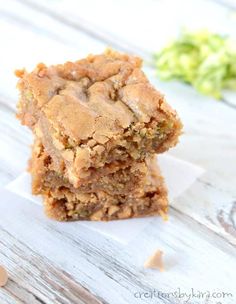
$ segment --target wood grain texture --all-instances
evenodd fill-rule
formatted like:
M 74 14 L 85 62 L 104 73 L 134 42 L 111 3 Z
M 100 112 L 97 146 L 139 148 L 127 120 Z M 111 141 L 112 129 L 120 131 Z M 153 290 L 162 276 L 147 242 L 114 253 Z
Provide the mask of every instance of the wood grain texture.
M 184 26 L 189 29 L 204 28 L 208 28 L 215 31 L 234 34 L 235 19 L 233 14 L 233 10 L 228 7 L 212 1 L 198 0 L 181 0 L 177 1 L 165 0 L 156 0 L 136 1 L 134 5 L 133 0 L 122 0 L 118 1 L 103 0 L 102 3 L 96 0 L 89 0 L 85 2 L 81 0 L 70 0 L 70 6 L 67 0 L 54 1 L 40 0 L 20 0 L 22 4 L 26 4 L 30 7 L 42 11 L 46 14 L 52 16 L 55 20 L 59 20 L 73 28 L 85 30 L 90 35 L 95 38 L 98 37 L 106 43 L 112 44 L 130 51 L 139 52 L 143 56 L 148 55 L 148 53 L 156 51 L 165 44 L 171 37 L 175 37 Z M 201 21 L 199 25 L 199 16 L 201 16 Z M 211 14 L 209 19 L 209 13 Z
M 169 1 L 136 1 L 135 11 L 132 15 L 133 24 L 127 27 L 132 9 L 132 1 L 105 1 L 106 10 L 101 10 L 101 1 L 70 1 L 70 7 L 65 0 L 52 1 L 40 0 L 16 0 L 6 1 L 0 0 L 0 22 L 1 48 L 0 65 L 0 181 L 3 186 L 23 171 L 26 165 L 32 140 L 30 132 L 19 124 L 15 118 L 15 105 L 17 100 L 16 79 L 13 75 L 14 69 L 25 66 L 30 69 L 38 62 L 55 63 L 76 59 L 92 52 L 100 52 L 108 45 L 143 56 L 146 62 L 145 70 L 154 85 L 166 94 L 167 98 L 180 114 L 185 126 L 185 132 L 178 147 L 172 150 L 171 154 L 204 167 L 207 171 L 187 192 L 171 203 L 172 209 L 169 223 L 165 225 L 158 219 L 145 229 L 141 235 L 126 247 L 84 229 L 78 231 L 74 225 L 67 225 L 51 222 L 44 217 L 40 209 L 16 197 L 8 197 L 6 192 L 1 193 L 0 214 L 5 214 L 0 224 L 0 262 L 7 266 L 10 273 L 10 281 L 5 289 L 0 289 L 0 303 L 38 303 L 135 303 L 184 303 L 184 299 L 166 298 L 151 299 L 146 298 L 138 299 L 134 297 L 134 293 L 155 289 L 168 292 L 175 290 L 179 287 L 186 291 L 194 288 L 234 292 L 235 270 L 236 218 L 236 161 L 236 111 L 224 104 L 199 95 L 189 87 L 174 82 L 162 83 L 156 79 L 155 72 L 150 66 L 151 52 L 159 48 L 179 28 L 181 19 L 190 22 L 187 13 L 195 9 L 197 13 L 202 10 L 203 1 L 187 1 L 186 11 L 180 16 L 170 11 L 168 31 L 162 32 L 164 27 L 160 25 L 169 11 L 168 6 Z M 203 23 L 217 29 L 230 32 L 235 26 L 230 9 L 208 3 L 204 6 Z M 142 266 L 146 258 L 157 248 L 165 249 L 167 272 L 163 274 L 149 270 L 144 270 Z M 207 24 L 207 11 L 211 7 L 212 18 Z M 235 298 L 228 297 L 222 303 L 235 303 Z M 145 16 L 145 24 L 138 22 L 141 16 Z M 96 296 L 89 298 L 87 290 Z M 33 220 L 29 215 L 32 211 L 34 215 Z M 122 13 L 122 24 L 118 24 Z
M 78 230 L 75 223 L 63 224 L 51 221 L 45 218 L 40 207 L 31 203 L 27 203 L 13 195 L 8 197 L 3 191 L 0 195 L 5 197 L 5 203 L 0 205 L 0 213 L 5 215 L 1 222 L 1 231 L 5 230 L 18 241 L 13 247 L 22 248 L 11 253 L 13 241 L 4 237 L 4 250 L 5 254 L 4 263 L 9 268 L 9 256 L 15 261 L 20 262 L 19 268 L 15 270 L 15 276 L 20 275 L 19 281 L 25 289 L 26 284 L 33 294 L 35 294 L 34 286 L 40 290 L 38 294 L 44 300 L 47 293 L 55 292 L 59 288 L 48 281 L 44 276 L 44 269 L 47 269 L 47 276 L 55 278 L 55 271 L 49 267 L 51 264 L 69 274 L 73 280 L 101 297 L 103 302 L 114 303 L 119 299 L 118 303 L 137 303 L 134 293 L 155 290 L 168 293 L 173 292 L 180 287 L 183 291 L 188 292 L 192 288 L 203 291 L 208 290 L 212 291 L 217 290 L 221 292 L 234 292 L 234 285 L 228 283 L 234 280 L 235 248 L 227 243 L 204 226 L 193 222 L 192 219 L 173 210 L 171 211 L 169 223 L 165 224 L 157 217 L 142 233 L 126 247 L 116 242 L 97 235 L 83 227 Z M 156 248 L 162 248 L 164 252 L 164 258 L 166 271 L 163 273 L 143 268 L 143 263 L 146 259 Z M 169 299 L 158 299 L 159 303 L 184 303 L 173 297 Z M 36 278 L 29 280 L 26 273 L 29 271 Z M 234 303 L 234 298 L 229 297 L 225 303 Z M 29 252 L 28 256 L 23 260 L 21 253 L 25 256 L 25 252 Z M 143 299 L 143 303 L 150 303 L 148 299 Z M 30 249 L 26 248 L 25 244 L 30 244 Z M 53 303 L 50 297 L 47 303 Z M 33 262 L 36 255 L 37 263 Z M 15 221 L 16 217 L 22 221 Z M 14 209 L 14 217 L 11 216 Z
M 45 256 L 41 256 L 28 247 L 21 241 L 16 239 L 11 235 L 2 227 L 0 227 L 0 260 L 7 267 L 9 274 L 9 282 L 3 290 L 3 294 L 11 296 L 11 301 L 19 301 L 19 303 L 30 303 L 34 304 L 45 303 L 60 303 L 67 304 L 74 303 L 78 304 L 85 303 L 97 304 L 102 303 L 97 300 L 84 288 L 79 284 L 67 273 L 63 269 L 59 269 L 52 265 L 51 261 L 48 261 Z

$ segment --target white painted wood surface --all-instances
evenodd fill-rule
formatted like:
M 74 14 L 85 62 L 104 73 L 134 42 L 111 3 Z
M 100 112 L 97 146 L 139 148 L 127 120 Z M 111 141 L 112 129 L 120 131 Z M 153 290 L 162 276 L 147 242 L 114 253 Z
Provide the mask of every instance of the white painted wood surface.
M 44 217 L 40 208 L 2 190 L 0 194 L 0 264 L 5 265 L 10 274 L 9 284 L 0 290 L 0 303 L 115 303 L 185 303 L 187 298 L 162 297 L 156 298 L 137 298 L 137 292 L 155 290 L 169 293 L 180 289 L 183 293 L 191 290 L 231 292 L 233 296 L 217 299 L 191 298 L 188 303 L 220 303 L 224 304 L 236 302 L 236 277 L 235 272 L 236 256 L 236 109 L 225 104 L 197 94 L 192 88 L 176 83 L 162 83 L 155 78 L 155 72 L 150 66 L 151 54 L 178 32 L 181 26 L 205 27 L 236 36 L 236 18 L 233 10 L 211 1 L 183 0 L 176 1 L 152 0 L 139 1 L 57 0 L 0 0 L 0 80 L 0 181 L 2 187 L 24 170 L 27 162 L 31 140 L 30 132 L 19 125 L 14 116 L 17 93 L 15 87 L 16 79 L 13 75 L 13 70 L 24 66 L 31 68 L 38 62 L 54 63 L 76 59 L 91 52 L 101 52 L 107 45 L 142 55 L 146 61 L 145 70 L 155 86 L 165 93 L 171 104 L 178 110 L 185 126 L 185 132 L 178 146 L 170 152 L 174 155 L 197 164 L 206 169 L 206 173 L 185 193 L 171 204 L 170 221 L 165 224 L 159 219 L 145 229 L 141 235 L 127 246 L 123 246 L 85 229 L 77 231 L 69 224 L 63 224 L 52 222 Z M 143 269 L 143 262 L 157 247 L 165 251 L 167 269 L 165 273 Z M 234 102 L 236 95 L 231 94 L 229 98 Z M 34 218 L 29 217 L 29 210 L 35 214 Z

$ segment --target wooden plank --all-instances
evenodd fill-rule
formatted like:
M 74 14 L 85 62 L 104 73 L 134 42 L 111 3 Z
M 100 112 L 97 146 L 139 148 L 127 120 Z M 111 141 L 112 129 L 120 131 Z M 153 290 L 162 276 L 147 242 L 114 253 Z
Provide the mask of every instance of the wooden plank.
M 6 286 L 2 289 L 0 289 L 0 300 L 2 299 L 1 303 L 7 303 L 44 304 L 48 303 L 63 304 L 81 304 L 83 303 L 94 304 L 102 303 L 93 296 L 83 287 L 79 284 L 65 271 L 54 266 L 52 262 L 47 259 L 46 256 L 41 256 L 25 245 L 21 240 L 17 239 L 1 226 L 0 227 L 0 257 L 1 263 L 7 268 L 9 275 L 9 280 Z
M 101 41 L 106 45 L 112 45 L 114 48 L 122 50 L 126 52 L 130 52 L 131 48 L 135 54 L 139 49 L 139 54 L 145 57 L 146 53 L 142 47 L 140 48 L 136 45 L 131 46 L 131 40 L 128 42 L 121 39 L 121 37 L 117 37 L 113 30 L 112 36 L 107 30 L 110 26 L 107 27 L 108 24 L 106 24 L 106 31 L 102 30 L 98 24 L 94 24 L 87 20 L 85 15 L 75 13 L 75 16 L 71 15 L 72 9 L 79 10 L 83 8 L 85 4 L 88 9 L 87 2 L 80 1 L 70 1 L 70 6 L 67 5 L 68 3 L 61 1 L 54 2 L 49 3 L 46 1 L 41 2 L 39 1 L 31 1 L 19 0 L 17 1 L 37 11 L 41 11 L 55 20 L 75 30 L 80 31 L 85 33 L 92 38 Z M 96 19 L 100 19 L 101 23 L 104 16 L 106 20 L 106 10 L 107 12 L 109 1 L 104 2 L 104 6 L 107 9 L 103 9 L 103 5 L 100 6 L 100 2 L 95 0 L 88 3 L 91 9 L 90 13 L 92 12 L 96 14 Z M 123 8 L 124 2 L 118 5 Z M 111 3 L 116 6 L 115 0 Z M 115 11 L 112 11 L 113 16 Z M 101 12 L 105 15 L 100 15 Z M 68 6 L 69 8 L 69 12 L 67 10 Z M 65 4 L 67 7 L 64 7 Z
M 75 28 L 84 30 L 93 37 L 98 37 L 103 40 L 127 49 L 140 52 L 144 54 L 148 52 L 154 52 L 164 45 L 171 37 L 175 37 L 184 26 L 190 29 L 208 28 L 213 31 L 227 33 L 234 35 L 235 19 L 232 9 L 219 3 L 213 1 L 197 0 L 181 0 L 177 1 L 165 0 L 152 1 L 154 0 L 136 1 L 134 5 L 133 0 L 121 0 L 118 2 L 114 0 L 103 0 L 102 2 L 95 0 L 88 0 L 85 2 L 82 0 L 71 0 L 69 4 L 66 0 L 53 1 L 41 0 L 18 0 L 22 3 L 41 11 Z M 201 16 L 201 24 L 199 24 L 199 16 Z
M 136 293 L 154 290 L 172 293 L 180 287 L 185 292 L 189 292 L 192 288 L 203 292 L 207 289 L 211 292 L 217 290 L 234 294 L 234 282 L 235 248 L 203 226 L 193 222 L 190 218 L 175 211 L 171 210 L 169 223 L 165 224 L 157 218 L 135 239 L 127 247 L 104 237 L 74 223 L 64 224 L 51 221 L 45 218 L 39 207 L 31 203 L 27 203 L 13 195 L 9 197 L 5 192 L 0 195 L 5 197 L 5 202 L 0 204 L 0 214 L 4 214 L 0 224 L 2 230 L 0 257 L 9 270 L 13 280 L 45 302 L 49 298 L 48 303 L 53 303 L 52 299 L 70 299 L 73 304 L 73 296 L 76 289 L 69 279 L 89 289 L 94 295 L 99 294 L 106 303 L 137 304 Z M 142 268 L 146 258 L 157 248 L 163 249 L 166 271 L 163 273 Z M 160 298 L 157 303 L 184 303 L 183 299 L 172 299 Z M 229 304 L 236 302 L 232 296 L 224 301 Z M 142 303 L 150 303 L 150 299 L 143 299 Z M 68 277 L 70 273 L 70 278 L 65 279 L 64 274 Z M 11 217 L 13 210 L 15 217 Z M 17 217 L 21 221 L 15 221 Z M 10 237 L 14 235 L 14 240 Z M 19 242 L 14 243 L 15 239 Z

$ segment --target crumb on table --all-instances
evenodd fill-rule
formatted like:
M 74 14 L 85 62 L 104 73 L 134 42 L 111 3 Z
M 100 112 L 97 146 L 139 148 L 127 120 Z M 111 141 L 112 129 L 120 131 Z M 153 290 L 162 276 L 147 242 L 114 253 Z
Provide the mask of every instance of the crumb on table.
M 6 270 L 3 266 L 0 266 L 0 287 L 4 287 L 7 283 L 8 279 L 8 274 Z
M 145 261 L 144 266 L 146 268 L 159 269 L 157 270 L 164 271 L 163 256 L 163 251 L 159 250 L 156 250 L 154 254 L 152 255 Z

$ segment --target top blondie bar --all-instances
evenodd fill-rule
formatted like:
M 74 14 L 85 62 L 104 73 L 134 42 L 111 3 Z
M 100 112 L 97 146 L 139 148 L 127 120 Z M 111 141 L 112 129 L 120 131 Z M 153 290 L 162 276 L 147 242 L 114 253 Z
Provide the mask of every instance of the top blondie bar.
M 20 78 L 18 84 L 20 92 L 20 100 L 18 106 L 18 117 L 24 125 L 28 125 L 41 140 L 48 153 L 53 159 L 55 170 L 67 177 L 72 184 L 76 187 L 93 178 L 116 171 L 122 166 L 127 166 L 133 161 L 144 159 L 150 153 L 160 153 L 165 151 L 176 144 L 182 128 L 182 124 L 177 114 L 166 102 L 164 96 L 151 85 L 141 69 L 142 63 L 140 58 L 111 50 L 107 50 L 101 55 L 90 55 L 86 58 L 73 62 L 51 66 L 40 64 L 30 73 L 24 70 L 16 71 L 16 75 Z

